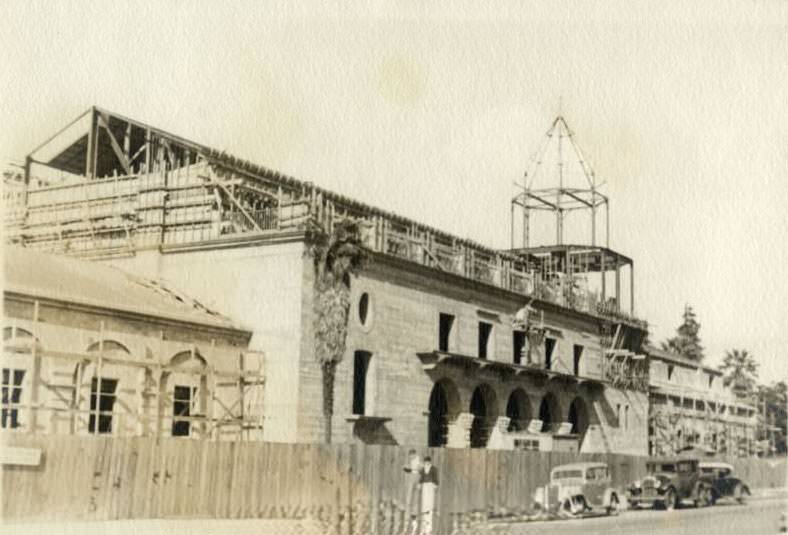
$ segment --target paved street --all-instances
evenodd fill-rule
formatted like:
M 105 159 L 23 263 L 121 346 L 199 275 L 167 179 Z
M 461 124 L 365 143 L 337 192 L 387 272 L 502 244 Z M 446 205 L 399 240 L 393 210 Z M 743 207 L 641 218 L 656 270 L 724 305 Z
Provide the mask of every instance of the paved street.
M 649 510 L 627 511 L 615 518 L 602 517 L 593 519 L 530 523 L 510 526 L 509 532 L 515 535 L 537 534 L 542 535 L 590 535 L 594 534 L 621 535 L 637 534 L 642 535 L 744 535 L 769 535 L 778 533 L 778 528 L 780 515 L 788 506 L 784 498 L 771 498 L 751 501 L 745 505 L 721 505 L 700 509 L 686 508 L 670 512 Z
M 701 509 L 683 509 L 670 512 L 648 510 L 630 511 L 613 518 L 606 517 L 585 519 L 500 525 L 500 529 L 482 529 L 478 533 L 509 533 L 513 535 L 593 535 L 597 534 L 614 535 L 777 535 L 780 515 L 788 506 L 785 497 L 752 500 L 746 505 L 722 505 Z M 24 523 L 1 525 L 2 535 L 48 535 L 54 533 L 62 535 L 145 535 L 154 533 L 158 535 L 255 535 L 320 534 L 319 528 L 295 521 L 250 519 L 238 520 L 195 519 L 167 519 L 126 521 L 57 523 Z

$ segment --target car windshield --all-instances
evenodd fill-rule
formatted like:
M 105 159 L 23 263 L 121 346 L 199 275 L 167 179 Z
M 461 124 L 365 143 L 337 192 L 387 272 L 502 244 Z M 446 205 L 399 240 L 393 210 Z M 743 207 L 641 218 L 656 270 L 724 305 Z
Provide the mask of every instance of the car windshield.
M 684 461 L 677 464 L 678 472 L 683 473 L 691 472 L 695 470 L 695 463 L 691 461 Z
M 591 480 L 601 480 L 606 478 L 607 472 L 607 467 L 594 467 L 596 468 L 591 468 L 587 470 L 586 475 L 586 479 Z
M 559 470 L 553 473 L 553 480 L 576 478 L 582 478 L 582 470 Z
M 647 470 L 649 473 L 664 472 L 671 473 L 676 471 L 676 465 L 672 463 L 648 463 L 647 466 Z

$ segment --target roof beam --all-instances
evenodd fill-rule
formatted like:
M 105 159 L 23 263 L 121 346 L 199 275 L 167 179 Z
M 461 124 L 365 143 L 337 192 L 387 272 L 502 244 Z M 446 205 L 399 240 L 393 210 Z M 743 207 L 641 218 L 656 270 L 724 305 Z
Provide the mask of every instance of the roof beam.
M 118 143 L 109 127 L 108 121 L 104 118 L 102 113 L 98 113 L 98 119 L 99 125 L 105 129 L 107 133 L 114 152 L 117 158 L 127 175 L 131 173 L 131 168 L 129 161 L 119 143 Z
M 556 210 L 560 207 L 542 198 L 531 193 L 526 193 L 527 196 L 536 200 Z
M 587 201 L 578 196 L 571 192 L 565 190 L 563 193 L 573 198 L 589 207 L 593 207 L 593 205 Z

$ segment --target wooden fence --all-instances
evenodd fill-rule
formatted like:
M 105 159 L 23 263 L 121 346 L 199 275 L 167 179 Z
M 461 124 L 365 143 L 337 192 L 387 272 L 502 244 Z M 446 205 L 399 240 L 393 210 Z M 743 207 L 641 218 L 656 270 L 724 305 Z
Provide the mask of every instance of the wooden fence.
M 115 519 L 185 517 L 234 518 L 309 518 L 321 522 L 325 532 L 358 533 L 391 533 L 404 521 L 405 471 L 408 447 L 386 446 L 282 444 L 257 442 L 214 442 L 172 438 L 73 436 L 2 434 L 4 445 L 43 450 L 40 466 L 3 465 L 2 476 L 2 516 L 8 520 Z M 546 482 L 552 466 L 580 460 L 601 460 L 610 465 L 615 485 L 624 486 L 645 473 L 645 458 L 611 454 L 578 455 L 560 452 L 524 452 L 458 449 L 423 450 L 419 454 L 431 454 L 440 476 L 439 499 L 439 524 L 445 528 L 453 514 L 478 509 L 500 508 L 515 509 L 529 507 L 534 489 Z M 733 459 L 740 475 L 754 488 L 785 486 L 786 460 Z

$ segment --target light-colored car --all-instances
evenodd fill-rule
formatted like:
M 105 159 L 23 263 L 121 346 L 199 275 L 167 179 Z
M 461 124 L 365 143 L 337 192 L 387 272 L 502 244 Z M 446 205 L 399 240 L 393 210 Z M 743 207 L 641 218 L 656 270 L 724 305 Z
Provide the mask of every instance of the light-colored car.
M 545 511 L 576 515 L 601 511 L 609 515 L 617 514 L 619 509 L 619 493 L 613 486 L 608 464 L 596 462 L 584 462 L 558 466 L 552 469 L 549 484 L 536 490 L 534 497 L 534 502 L 537 508 Z

